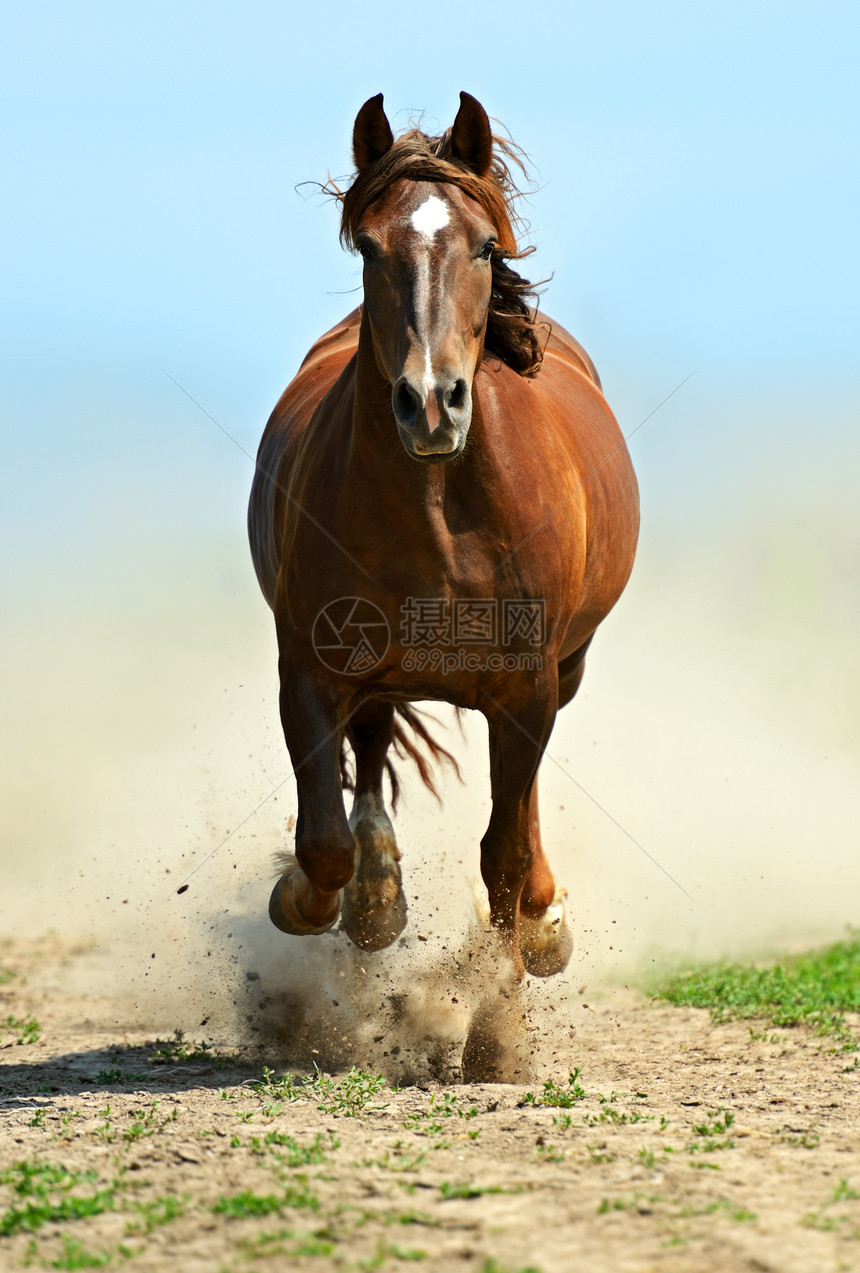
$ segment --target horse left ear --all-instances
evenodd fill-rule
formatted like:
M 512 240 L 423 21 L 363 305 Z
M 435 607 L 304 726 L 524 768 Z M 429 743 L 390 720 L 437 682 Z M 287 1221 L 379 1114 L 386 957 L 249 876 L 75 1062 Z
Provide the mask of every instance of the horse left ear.
M 492 135 L 488 116 L 482 105 L 472 96 L 465 92 L 460 92 L 460 106 L 452 128 L 451 137 L 451 156 L 464 164 L 479 177 L 484 177 L 489 173 L 492 160 Z
M 356 170 L 360 172 L 370 164 L 383 156 L 390 148 L 394 140 L 391 128 L 383 108 L 383 94 L 379 93 L 365 102 L 359 111 L 355 121 L 353 133 L 353 153 Z

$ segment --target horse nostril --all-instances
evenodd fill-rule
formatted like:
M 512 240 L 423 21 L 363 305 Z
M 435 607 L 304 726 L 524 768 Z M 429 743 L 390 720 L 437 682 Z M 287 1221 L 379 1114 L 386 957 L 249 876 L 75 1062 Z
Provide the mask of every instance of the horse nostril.
M 395 417 L 399 423 L 406 427 L 412 428 L 416 421 L 421 404 L 421 400 L 417 392 L 405 378 L 401 377 L 394 386 L 392 392 L 392 407 Z
M 466 382 L 462 377 L 456 381 L 451 389 L 447 393 L 445 397 L 445 404 L 449 411 L 453 411 L 457 412 L 461 411 L 467 406 L 469 397 L 469 390 Z

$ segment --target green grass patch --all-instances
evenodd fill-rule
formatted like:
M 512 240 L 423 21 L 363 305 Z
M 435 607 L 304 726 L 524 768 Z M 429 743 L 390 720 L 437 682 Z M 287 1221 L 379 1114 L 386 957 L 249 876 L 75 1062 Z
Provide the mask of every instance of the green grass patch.
M 815 1211 L 804 1216 L 801 1221 L 804 1226 L 822 1231 L 839 1234 L 841 1237 L 856 1240 L 860 1237 L 860 1227 L 857 1215 L 835 1215 L 827 1209 L 838 1203 L 857 1202 L 860 1198 L 860 1193 L 850 1185 L 846 1178 L 842 1178 L 837 1186 L 833 1189 L 830 1197 Z
M 283 1256 L 288 1258 L 297 1259 L 304 1257 L 328 1257 L 335 1253 L 335 1242 L 328 1237 L 325 1231 L 310 1233 L 297 1233 L 289 1228 L 281 1228 L 273 1232 L 262 1231 L 252 1237 L 242 1238 L 238 1245 L 246 1260 L 251 1261 L 261 1257 Z M 283 1268 L 291 1268 L 292 1264 L 284 1263 Z
M 283 1101 L 287 1100 L 291 1102 L 303 1098 L 307 1081 L 303 1077 L 290 1073 L 279 1076 L 267 1066 L 263 1066 L 263 1078 L 251 1084 L 249 1089 L 262 1096 L 266 1096 L 273 1100 Z M 233 1100 L 237 1099 L 237 1093 L 225 1090 L 220 1093 L 222 1100 Z
M 431 1094 L 427 1109 L 408 1116 L 404 1121 L 404 1128 L 418 1135 L 431 1138 L 442 1135 L 443 1130 L 452 1130 L 443 1120 L 455 1118 L 470 1121 L 478 1116 L 477 1106 L 472 1105 L 467 1109 L 461 1108 L 457 1095 L 446 1092 Z M 468 1138 L 474 1140 L 480 1136 L 479 1130 L 474 1128 L 467 1131 Z
M 90 1170 L 85 1172 L 71 1171 L 61 1164 L 35 1158 L 27 1161 L 20 1161 L 0 1171 L 0 1184 L 8 1187 L 15 1193 L 23 1197 L 44 1197 L 54 1192 L 67 1192 L 78 1185 L 96 1183 L 98 1178 L 96 1172 Z
M 249 1148 L 256 1153 L 261 1153 L 268 1149 L 272 1149 L 277 1160 L 288 1168 L 297 1168 L 310 1165 L 318 1165 L 327 1161 L 330 1153 L 338 1148 L 340 1143 L 334 1136 L 317 1133 L 312 1142 L 302 1143 L 285 1133 L 274 1130 L 265 1134 L 262 1138 L 252 1137 Z
M 121 1084 L 144 1083 L 147 1081 L 144 1075 L 126 1072 L 117 1066 L 113 1066 L 109 1069 L 99 1071 L 96 1081 L 99 1085 L 112 1085 Z
M 17 1163 L 0 1172 L 0 1184 L 9 1188 L 20 1199 L 0 1215 L 0 1237 L 22 1232 L 33 1232 L 45 1225 L 82 1219 L 101 1214 L 114 1208 L 115 1186 L 92 1187 L 98 1185 L 98 1175 L 92 1171 L 83 1172 L 71 1171 L 62 1165 L 35 1159 Z
M 41 1036 L 41 1027 L 37 1020 L 30 1015 L 20 1018 L 8 1014 L 4 1020 L 0 1021 L 0 1047 L 32 1044 L 38 1041 Z
M 134 1209 L 140 1218 L 126 1223 L 126 1233 L 130 1235 L 151 1234 L 155 1229 L 183 1216 L 190 1198 L 186 1195 L 180 1198 L 170 1195 L 156 1197 L 152 1200 L 134 1203 Z
M 372 1104 L 373 1098 L 387 1085 L 382 1075 L 372 1076 L 353 1066 L 339 1081 L 317 1070 L 312 1083 L 313 1092 L 320 1097 L 318 1108 L 320 1112 L 355 1117 L 370 1111 L 381 1111 L 387 1108 L 387 1104 Z
M 47 1267 L 69 1271 L 110 1267 L 114 1262 L 114 1255 L 111 1251 L 103 1249 L 97 1252 L 89 1251 L 78 1241 L 65 1235 L 61 1239 L 63 1251 L 61 1255 L 48 1263 Z M 125 1248 L 120 1247 L 118 1251 L 121 1261 L 128 1258 L 133 1254 Z
M 213 1068 L 230 1063 L 230 1059 L 205 1042 L 195 1042 L 185 1039 L 183 1030 L 175 1029 L 173 1038 L 169 1040 L 155 1040 L 151 1046 L 149 1061 L 154 1064 L 174 1064 L 178 1062 L 186 1064 L 204 1064 Z
M 584 1116 L 583 1121 L 588 1128 L 604 1124 L 612 1124 L 618 1126 L 629 1124 L 636 1124 L 649 1121 L 655 1121 L 656 1115 L 644 1115 L 638 1109 L 628 1112 L 620 1111 L 612 1105 L 608 1105 L 597 1114 Z
M 215 1214 L 222 1214 L 232 1218 L 242 1218 L 280 1213 L 286 1209 L 318 1211 L 320 1205 L 317 1197 L 302 1184 L 290 1184 L 281 1193 L 261 1195 L 250 1191 L 243 1191 L 237 1194 L 222 1197 L 211 1209 Z
M 480 1269 L 480 1273 L 540 1273 L 540 1270 L 534 1266 L 523 1267 L 517 1270 L 512 1269 L 510 1266 L 502 1264 L 493 1257 L 488 1257 L 484 1261 Z
M 469 1183 L 455 1184 L 443 1181 L 438 1187 L 442 1199 L 447 1201 L 452 1200 L 473 1200 L 486 1195 L 499 1194 L 513 1194 L 521 1191 L 518 1187 L 510 1188 L 502 1186 L 481 1186 Z
M 616 1156 L 606 1151 L 606 1145 L 590 1145 L 586 1144 L 586 1149 L 589 1154 L 591 1162 L 598 1165 L 608 1164 L 615 1161 Z
M 375 1255 L 357 1261 L 357 1268 L 364 1273 L 375 1273 L 375 1270 L 382 1269 L 391 1259 L 406 1262 L 415 1262 L 422 1261 L 428 1258 L 427 1253 L 421 1249 L 404 1249 L 382 1239 L 378 1242 Z
M 535 1094 L 530 1092 L 525 1095 L 523 1103 L 536 1106 L 563 1108 L 571 1108 L 586 1098 L 587 1094 L 578 1082 L 580 1068 L 576 1068 L 569 1076 L 567 1085 L 556 1084 L 553 1080 L 545 1080 L 542 1093 Z
M 269 1097 L 270 1103 L 266 1112 L 273 1117 L 279 1111 L 272 1102 L 287 1100 L 291 1102 L 302 1099 L 315 1100 L 320 1113 L 357 1117 L 367 1112 L 380 1112 L 387 1108 L 387 1104 L 372 1103 L 377 1094 L 386 1088 L 386 1081 L 381 1075 L 373 1076 L 353 1066 L 346 1074 L 337 1079 L 317 1069 L 312 1077 L 305 1078 L 288 1073 L 278 1078 L 268 1067 L 264 1067 L 262 1081 L 252 1084 L 252 1090 L 259 1095 Z
M 112 1190 L 98 1190 L 92 1194 L 84 1196 L 65 1196 L 55 1200 L 47 1199 L 29 1200 L 22 1206 L 12 1206 L 0 1218 L 0 1236 L 7 1236 L 19 1232 L 33 1232 L 44 1225 L 89 1218 L 113 1209 L 114 1195 Z
M 539 1163 L 554 1163 L 563 1161 L 566 1155 L 564 1151 L 550 1144 L 537 1145 L 535 1161 Z
M 279 1213 L 283 1207 L 283 1200 L 280 1195 L 271 1194 L 263 1195 L 257 1194 L 252 1191 L 244 1191 L 237 1194 L 220 1198 L 212 1208 L 213 1213 L 220 1214 L 233 1218 L 241 1218 Z
M 860 935 L 852 931 L 850 938 L 821 949 L 790 957 L 766 967 L 753 967 L 726 963 L 706 964 L 669 978 L 651 990 L 655 995 L 677 1005 L 708 1008 L 715 1022 L 758 1018 L 778 1027 L 806 1026 L 820 1036 L 834 1037 L 847 1051 L 858 1048 L 858 1039 L 845 1020 L 845 1013 L 860 1013 Z
M 689 1146 L 687 1152 L 691 1154 L 702 1153 L 709 1153 L 721 1150 L 734 1148 L 735 1141 L 725 1135 L 735 1122 L 735 1115 L 721 1106 L 716 1111 L 709 1111 L 705 1122 L 691 1125 L 693 1133 L 698 1139 Z

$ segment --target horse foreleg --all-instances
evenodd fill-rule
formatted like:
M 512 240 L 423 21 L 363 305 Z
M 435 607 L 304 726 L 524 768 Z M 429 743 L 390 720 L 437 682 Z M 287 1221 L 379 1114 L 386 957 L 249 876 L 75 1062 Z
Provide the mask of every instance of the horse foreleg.
M 340 913 L 342 890 L 353 875 L 356 844 L 345 815 L 340 775 L 340 754 L 342 731 L 338 699 L 332 694 L 327 697 L 311 679 L 294 674 L 282 665 L 280 705 L 282 724 L 297 783 L 299 805 L 294 856 L 285 854 L 281 861 L 282 873 L 270 897 L 269 914 L 274 925 L 285 932 L 296 935 L 322 934 L 333 927 Z
M 520 948 L 526 970 L 533 975 L 545 977 L 561 972 L 567 965 L 573 952 L 573 936 L 566 918 L 565 898 L 568 892 L 556 884 L 542 845 L 539 819 L 537 784 L 536 780 L 531 789 L 529 817 L 531 837 L 532 862 L 524 884 L 520 906 Z M 559 664 L 559 703 L 564 705 L 575 696 L 583 677 L 586 653 L 591 641 L 591 637 L 583 645 Z
M 547 909 L 543 896 L 552 883 L 536 831 L 537 806 L 533 794 L 539 762 L 554 722 L 556 706 L 555 685 L 523 686 L 518 702 L 507 696 L 504 705 L 493 698 L 485 712 L 489 724 L 492 812 L 489 825 L 481 843 L 481 873 L 487 889 L 491 925 L 498 940 L 490 939 L 486 954 L 491 961 L 492 979 L 474 1014 L 464 1046 L 462 1062 L 464 1082 L 525 1080 L 528 1076 L 524 1049 L 528 1036 L 520 991 L 525 969 L 529 967 L 528 948 L 521 949 L 522 936 L 528 936 L 529 917 L 520 914 L 523 895 L 535 906 Z
M 504 709 L 489 713 L 493 813 L 481 846 L 481 872 L 488 891 L 491 921 L 506 940 L 518 976 L 524 968 L 535 975 L 550 976 L 564 969 L 572 952 L 572 939 L 565 915 L 564 902 L 565 892 L 557 887 L 541 844 L 536 781 L 538 765 L 555 720 L 555 697 L 546 686 L 542 691 L 536 687 L 533 697 L 520 711 Z
M 377 951 L 391 945 L 402 932 L 407 923 L 407 908 L 399 862 L 400 856 L 391 822 L 385 808 L 382 786 L 386 755 L 393 740 L 394 709 L 391 704 L 372 700 L 362 706 L 349 722 L 348 735 L 354 751 L 356 768 L 354 802 L 349 824 L 356 841 L 355 873 L 344 891 L 342 924 L 350 939 L 363 950 Z
M 532 863 L 524 884 L 520 904 L 520 948 L 526 970 L 533 975 L 544 977 L 555 975 L 567 966 L 573 951 L 573 936 L 566 918 L 565 900 L 567 891 L 556 884 L 542 845 L 539 820 L 537 779 L 531 793 L 529 816 L 532 842 Z

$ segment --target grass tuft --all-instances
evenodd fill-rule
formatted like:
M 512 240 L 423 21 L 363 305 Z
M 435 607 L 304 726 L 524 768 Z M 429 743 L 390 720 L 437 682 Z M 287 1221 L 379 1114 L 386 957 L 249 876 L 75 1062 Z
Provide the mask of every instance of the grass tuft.
M 38 1041 L 41 1036 L 41 1027 L 38 1021 L 29 1014 L 21 1019 L 9 1014 L 4 1020 L 0 1021 L 0 1047 L 8 1047 L 14 1044 L 18 1046 L 32 1044 Z
M 261 1195 L 248 1190 L 235 1194 L 221 1197 L 211 1209 L 214 1214 L 222 1214 L 231 1218 L 243 1218 L 280 1213 L 285 1209 L 294 1209 L 315 1211 L 319 1210 L 320 1203 L 316 1196 L 303 1185 L 290 1184 L 279 1195 L 271 1194 Z
M 156 1039 L 150 1046 L 152 1050 L 149 1059 L 152 1064 L 172 1064 L 177 1062 L 187 1064 L 203 1064 L 214 1068 L 229 1063 L 230 1059 L 204 1041 L 196 1043 L 185 1039 L 184 1032 L 180 1029 L 175 1029 L 173 1038 L 169 1040 Z
M 313 1077 L 305 1078 L 288 1073 L 278 1078 L 268 1067 L 264 1067 L 262 1081 L 252 1084 L 252 1090 L 273 1100 L 287 1100 L 291 1102 L 302 1099 L 316 1100 L 320 1113 L 354 1117 L 359 1117 L 366 1112 L 380 1112 L 387 1108 L 387 1104 L 372 1104 L 373 1098 L 386 1087 L 386 1081 L 381 1075 L 373 1076 L 353 1066 L 338 1080 L 316 1068 Z
M 853 932 L 850 938 L 821 949 L 786 958 L 782 962 L 763 968 L 724 963 L 706 964 L 670 978 L 654 990 L 655 995 L 677 1005 L 708 1008 L 715 1022 L 749 1019 L 759 1019 L 780 1027 L 806 1026 L 820 1036 L 834 1037 L 845 1050 L 856 1050 L 860 1042 L 845 1020 L 845 1013 L 860 1013 L 860 935 Z
M 571 1108 L 579 1102 L 586 1099 L 587 1094 L 578 1082 L 580 1067 L 569 1074 L 567 1087 L 557 1084 L 552 1080 L 544 1081 L 543 1090 L 540 1094 L 526 1093 L 522 1103 L 537 1106 L 561 1108 Z
M 51 1262 L 48 1267 L 55 1269 L 71 1271 L 108 1267 L 113 1261 L 113 1254 L 107 1250 L 102 1250 L 96 1253 L 87 1250 L 81 1243 L 64 1234 L 62 1238 L 63 1253 Z

